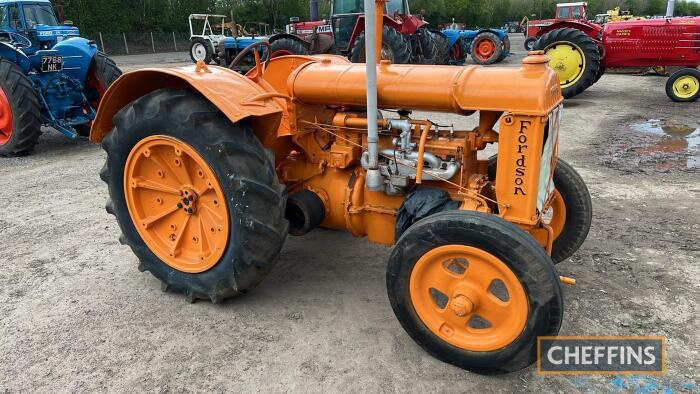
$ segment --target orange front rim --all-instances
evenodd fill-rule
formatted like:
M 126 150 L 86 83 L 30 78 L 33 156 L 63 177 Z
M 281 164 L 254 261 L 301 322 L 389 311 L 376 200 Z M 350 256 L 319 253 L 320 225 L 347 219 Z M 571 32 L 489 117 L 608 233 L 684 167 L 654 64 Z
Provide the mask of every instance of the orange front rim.
M 127 207 L 136 229 L 150 250 L 164 262 L 175 269 L 189 273 L 200 273 L 212 268 L 221 258 L 226 249 L 229 236 L 229 214 L 224 192 L 215 174 L 198 152 L 186 143 L 169 136 L 156 135 L 143 139 L 132 149 L 125 166 L 124 185 Z
M 434 249 L 423 255 L 415 265 L 410 276 L 410 298 L 418 316 L 430 331 L 451 345 L 465 350 L 482 352 L 495 351 L 511 344 L 522 333 L 528 318 L 528 300 L 522 284 L 508 266 L 499 259 L 487 252 L 477 248 L 463 245 L 447 245 Z
M 566 222 L 566 208 L 564 200 L 559 191 L 555 188 L 549 211 L 545 212 L 544 218 L 544 222 L 548 224 L 552 227 L 554 239 L 556 240 L 562 233 Z
M 13 122 L 12 109 L 9 101 L 3 89 L 0 86 L 0 145 L 4 145 L 8 142 L 12 135 L 13 131 Z

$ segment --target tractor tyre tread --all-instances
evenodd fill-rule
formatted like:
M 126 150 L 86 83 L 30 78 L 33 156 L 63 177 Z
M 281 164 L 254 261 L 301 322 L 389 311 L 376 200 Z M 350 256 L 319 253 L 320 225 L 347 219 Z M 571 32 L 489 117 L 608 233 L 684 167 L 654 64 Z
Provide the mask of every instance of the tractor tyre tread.
M 41 108 L 36 94 L 29 79 L 25 76 L 21 68 L 7 59 L 0 58 L 0 88 L 5 92 L 11 108 L 13 120 L 13 132 L 8 141 L 0 147 L 0 156 L 12 157 L 28 155 L 36 145 L 41 134 Z
M 300 40 L 289 38 L 281 38 L 274 41 L 270 44 L 271 48 L 271 53 L 273 54 L 278 51 L 287 51 L 293 55 L 297 55 L 304 56 L 311 55 L 311 52 L 307 46 L 303 44 Z
M 413 63 L 420 64 L 436 64 L 436 58 L 438 53 L 437 44 L 433 35 L 429 30 L 421 28 L 417 31 L 415 35 L 418 43 L 421 47 L 421 55 L 414 54 L 416 58 L 413 61 Z
M 107 212 L 116 216 L 122 233 L 121 239 L 130 247 L 139 259 L 139 270 L 150 272 L 163 282 L 164 288 L 182 292 L 190 302 L 200 299 L 208 299 L 215 303 L 246 292 L 258 284 L 275 264 L 288 233 L 289 225 L 284 216 L 287 196 L 286 187 L 280 183 L 275 172 L 274 159 L 246 123 L 232 123 L 215 107 L 204 98 L 187 90 L 161 89 L 140 98 L 125 107 L 114 117 L 115 127 L 102 141 L 102 147 L 107 153 L 106 162 L 99 176 L 107 183 L 110 197 L 106 205 Z M 125 162 L 133 147 L 144 138 L 156 134 L 166 134 L 189 144 L 205 159 L 217 176 L 229 204 L 229 219 L 231 234 L 226 251 L 217 264 L 205 272 L 191 274 L 176 270 L 159 259 L 147 246 L 135 228 L 127 207 L 123 189 Z
M 691 75 L 700 81 L 700 70 L 691 68 L 682 68 L 671 75 L 668 79 L 665 86 L 665 90 L 668 97 L 675 102 L 692 102 L 697 101 L 700 97 L 700 90 L 694 95 L 688 98 L 678 97 L 674 92 L 673 86 L 676 81 L 681 77 L 685 75 Z
M 410 64 L 412 59 L 412 52 L 409 44 L 402 34 L 392 27 L 384 25 L 382 32 L 382 42 L 391 48 L 394 57 L 393 64 Z M 364 63 L 365 59 L 365 32 L 363 31 L 357 38 L 354 43 L 350 53 L 350 61 L 354 63 Z
M 581 93 L 594 84 L 599 76 L 601 65 L 602 58 L 597 44 L 592 38 L 582 31 L 574 28 L 563 28 L 553 30 L 541 36 L 535 44 L 534 50 L 545 50 L 549 45 L 560 42 L 568 42 L 580 48 L 586 59 L 586 66 L 583 73 L 577 82 L 572 85 L 562 89 L 562 94 L 564 98 L 571 98 Z
M 437 31 L 431 31 L 431 32 L 436 43 L 436 48 L 437 52 L 435 60 L 435 64 L 440 65 L 445 65 L 450 64 L 451 56 L 451 49 L 449 45 L 449 40 L 441 32 Z M 463 55 L 466 57 L 466 48 Z

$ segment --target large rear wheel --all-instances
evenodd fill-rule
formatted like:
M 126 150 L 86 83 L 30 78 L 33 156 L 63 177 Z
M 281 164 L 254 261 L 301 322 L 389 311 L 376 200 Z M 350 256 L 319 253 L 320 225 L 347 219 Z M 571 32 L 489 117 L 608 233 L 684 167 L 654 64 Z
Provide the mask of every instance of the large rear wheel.
M 281 38 L 274 41 L 270 44 L 271 50 L 271 58 L 282 56 L 295 55 L 310 55 L 311 53 L 308 48 L 308 47 L 298 40 L 290 38 Z
M 412 54 L 410 46 L 404 37 L 397 31 L 393 28 L 385 25 L 383 28 L 382 39 L 381 60 L 389 60 L 394 64 L 409 64 L 412 58 Z M 354 63 L 365 63 L 366 59 L 365 54 L 365 34 L 363 31 L 357 38 L 354 43 L 350 55 L 350 60 Z
M 213 49 L 208 41 L 200 37 L 196 37 L 191 40 L 190 51 L 190 56 L 192 61 L 196 63 L 201 60 L 206 64 L 210 64 L 214 56 Z
M 600 72 L 601 58 L 597 44 L 592 38 L 580 30 L 571 28 L 555 29 L 543 35 L 535 44 L 535 50 L 544 50 L 546 55 L 550 58 L 550 66 L 559 76 L 562 95 L 566 98 L 571 98 L 581 93 L 596 82 Z
M 436 53 L 435 64 L 442 65 L 446 65 L 450 63 L 451 59 L 451 50 L 448 39 L 445 35 L 438 31 L 430 31 L 436 44 Z M 466 57 L 466 54 L 463 56 Z
M 84 92 L 87 99 L 93 110 L 97 111 L 102 98 L 109 87 L 122 75 L 122 71 L 118 67 L 114 61 L 101 52 L 97 52 L 92 61 L 86 78 Z M 77 126 L 76 131 L 82 136 L 88 136 L 90 131 L 91 124 Z
M 166 89 L 153 92 L 131 103 L 115 116 L 115 128 L 102 142 L 108 158 L 100 176 L 108 185 L 110 199 L 107 204 L 107 211 L 116 216 L 124 239 L 138 257 L 140 271 L 149 271 L 163 282 L 163 288 L 183 292 L 189 301 L 208 299 L 215 303 L 248 290 L 259 283 L 275 263 L 288 231 L 288 223 L 285 219 L 286 189 L 278 182 L 271 153 L 264 149 L 252 130 L 244 124 L 233 124 L 216 108 L 203 98 L 188 91 Z
M 532 237 L 516 226 L 495 216 L 469 211 L 449 211 L 436 214 L 416 223 L 401 237 L 391 253 L 387 270 L 387 285 L 390 302 L 399 321 L 410 336 L 429 353 L 441 360 L 472 371 L 486 373 L 517 371 L 537 360 L 537 336 L 557 335 L 562 321 L 563 300 L 558 278 L 550 258 Z
M 0 156 L 20 156 L 28 154 L 35 146 L 41 133 L 41 111 L 37 96 L 29 80 L 18 66 L 6 59 L 0 58 Z

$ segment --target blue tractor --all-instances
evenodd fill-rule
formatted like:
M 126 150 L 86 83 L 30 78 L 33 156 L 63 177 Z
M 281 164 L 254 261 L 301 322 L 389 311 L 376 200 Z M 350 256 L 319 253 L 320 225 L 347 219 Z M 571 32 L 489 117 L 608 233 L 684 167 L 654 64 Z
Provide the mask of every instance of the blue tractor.
M 510 53 L 510 41 L 507 32 L 501 29 L 458 30 L 458 29 L 445 29 L 440 32 L 446 39 L 449 50 L 450 64 L 463 64 L 466 60 L 467 56 L 470 54 L 475 63 L 485 65 L 497 63 L 505 59 Z
M 115 63 L 98 50 L 94 42 L 79 37 L 79 30 L 70 23 L 60 25 L 49 0 L 0 0 L 0 156 L 17 156 L 29 154 L 38 141 L 42 125 L 52 127 L 70 138 L 75 139 L 89 134 L 90 127 L 101 99 L 106 90 L 122 74 Z

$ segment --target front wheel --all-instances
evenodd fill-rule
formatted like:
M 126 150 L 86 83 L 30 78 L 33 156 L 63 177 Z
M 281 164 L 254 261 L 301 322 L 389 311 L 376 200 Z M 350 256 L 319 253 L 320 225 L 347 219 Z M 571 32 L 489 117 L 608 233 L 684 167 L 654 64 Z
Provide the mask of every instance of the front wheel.
M 592 215 L 593 209 L 590 193 L 583 179 L 573 167 L 565 161 L 558 157 L 553 177 L 553 181 L 555 188 L 554 195 L 549 210 L 544 213 L 544 221 L 552 227 L 554 238 L 552 249 L 552 259 L 556 265 L 572 256 L 580 247 L 587 237 L 592 223 Z M 497 155 L 489 158 L 488 175 L 490 180 L 495 181 L 497 169 Z
M 503 44 L 500 38 L 496 34 L 489 32 L 485 32 L 477 35 L 472 42 L 471 54 L 473 59 L 477 64 L 488 65 L 499 61 L 503 52 Z
M 671 75 L 666 84 L 666 93 L 669 98 L 676 102 L 690 102 L 697 101 L 700 97 L 700 71 L 696 69 L 684 68 Z
M 525 40 L 524 45 L 525 50 L 530 51 L 532 51 L 534 48 L 537 38 L 535 37 L 530 37 Z
M 114 61 L 101 52 L 97 52 L 92 61 L 86 77 L 84 92 L 87 99 L 93 110 L 97 111 L 102 98 L 109 87 L 122 75 L 122 71 L 118 67 Z M 80 125 L 75 127 L 76 131 L 82 136 L 86 137 L 89 135 L 91 124 Z
M 563 300 L 558 278 L 550 258 L 532 237 L 516 226 L 496 216 L 470 211 L 449 211 L 433 215 L 416 223 L 399 239 L 390 256 L 387 271 L 387 285 L 389 298 L 395 314 L 407 333 L 430 354 L 439 359 L 465 369 L 482 373 L 509 372 L 525 368 L 537 359 L 537 336 L 550 336 L 558 333 L 563 318 Z
M 110 199 L 107 204 L 107 211 L 116 216 L 125 241 L 138 257 L 140 271 L 149 271 L 163 283 L 163 288 L 183 292 L 189 301 L 208 299 L 215 303 L 244 292 L 258 284 L 274 265 L 287 235 L 289 226 L 284 217 L 286 202 L 286 189 L 276 178 L 273 155 L 263 147 L 251 129 L 245 124 L 233 124 L 215 107 L 205 99 L 186 90 L 162 89 L 141 97 L 121 110 L 114 118 L 115 128 L 103 141 L 102 145 L 107 153 L 107 160 L 100 177 L 108 184 Z

